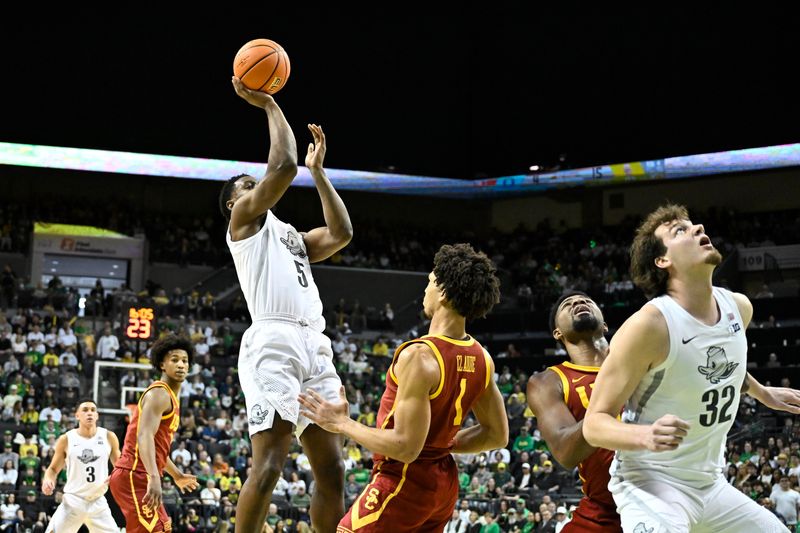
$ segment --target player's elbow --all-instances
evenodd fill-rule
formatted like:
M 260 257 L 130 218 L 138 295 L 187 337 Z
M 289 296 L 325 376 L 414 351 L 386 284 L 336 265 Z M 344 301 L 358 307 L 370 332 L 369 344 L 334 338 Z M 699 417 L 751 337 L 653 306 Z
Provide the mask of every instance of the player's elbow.
M 507 421 L 507 418 L 504 417 L 498 420 L 499 424 L 489 427 L 489 438 L 487 439 L 492 449 L 504 448 L 507 447 L 509 440 L 509 429 Z
M 596 447 L 600 446 L 600 437 L 599 418 L 603 415 L 600 413 L 587 413 L 583 421 L 582 430 L 583 436 L 589 445 Z
M 270 164 L 270 170 L 276 178 L 283 179 L 293 179 L 296 175 L 298 171 L 298 167 L 297 162 L 290 157 L 286 157 L 276 162 Z
M 410 463 L 416 460 L 419 456 L 424 446 L 424 440 L 419 442 L 412 442 L 407 439 L 400 439 L 398 443 L 398 449 L 395 454 L 392 455 L 392 458 L 403 463 Z

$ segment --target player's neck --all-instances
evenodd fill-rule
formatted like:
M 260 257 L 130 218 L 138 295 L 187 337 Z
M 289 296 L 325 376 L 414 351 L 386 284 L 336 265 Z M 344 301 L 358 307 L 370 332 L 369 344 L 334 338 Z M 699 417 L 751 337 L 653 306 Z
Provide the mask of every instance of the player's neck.
M 570 343 L 567 347 L 567 351 L 571 362 L 576 365 L 597 367 L 601 366 L 608 352 L 608 343 L 604 337 L 580 339 L 574 344 Z
M 441 335 L 455 339 L 460 340 L 465 338 L 467 334 L 465 328 L 465 318 L 446 308 L 442 307 L 432 316 L 428 334 L 431 335 Z
M 171 379 L 165 372 L 158 380 L 164 383 L 172 390 L 176 397 L 180 394 L 180 391 L 182 382 L 175 380 Z
M 79 426 L 77 432 L 81 437 L 89 439 L 95 436 L 98 428 L 97 425 L 91 426 Z
M 690 314 L 702 322 L 711 325 L 716 324 L 719 318 L 719 312 L 714 296 L 711 275 L 702 277 L 681 277 L 669 278 L 667 293 L 683 308 Z

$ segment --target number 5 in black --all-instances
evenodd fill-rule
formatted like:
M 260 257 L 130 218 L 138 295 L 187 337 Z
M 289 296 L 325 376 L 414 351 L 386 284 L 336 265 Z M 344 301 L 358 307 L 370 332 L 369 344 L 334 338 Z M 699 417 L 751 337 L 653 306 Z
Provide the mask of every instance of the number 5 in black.
M 294 262 L 296 266 L 297 272 L 299 273 L 298 280 L 299 284 L 303 287 L 308 287 L 308 282 L 306 276 L 304 272 L 304 267 L 303 263 L 295 260 Z

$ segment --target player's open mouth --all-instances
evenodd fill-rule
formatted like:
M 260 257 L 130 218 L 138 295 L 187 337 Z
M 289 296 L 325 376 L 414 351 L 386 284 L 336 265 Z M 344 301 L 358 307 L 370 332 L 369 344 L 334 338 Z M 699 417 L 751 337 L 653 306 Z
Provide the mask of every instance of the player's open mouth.
M 578 315 L 586 313 L 587 314 L 591 314 L 591 309 L 589 306 L 583 305 L 578 305 L 580 306 L 576 306 L 573 310 L 573 316 L 578 316 Z
M 706 236 L 701 237 L 699 244 L 702 246 L 711 245 L 712 245 L 711 240 Z

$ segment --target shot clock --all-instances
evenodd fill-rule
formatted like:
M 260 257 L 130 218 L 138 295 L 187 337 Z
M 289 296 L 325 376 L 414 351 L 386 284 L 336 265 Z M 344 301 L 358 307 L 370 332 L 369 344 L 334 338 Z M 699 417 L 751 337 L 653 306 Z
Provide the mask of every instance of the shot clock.
M 146 341 L 151 339 L 155 333 L 155 313 L 153 307 L 141 307 L 133 306 L 128 309 L 128 324 L 126 328 L 126 335 L 129 339 L 142 340 Z

